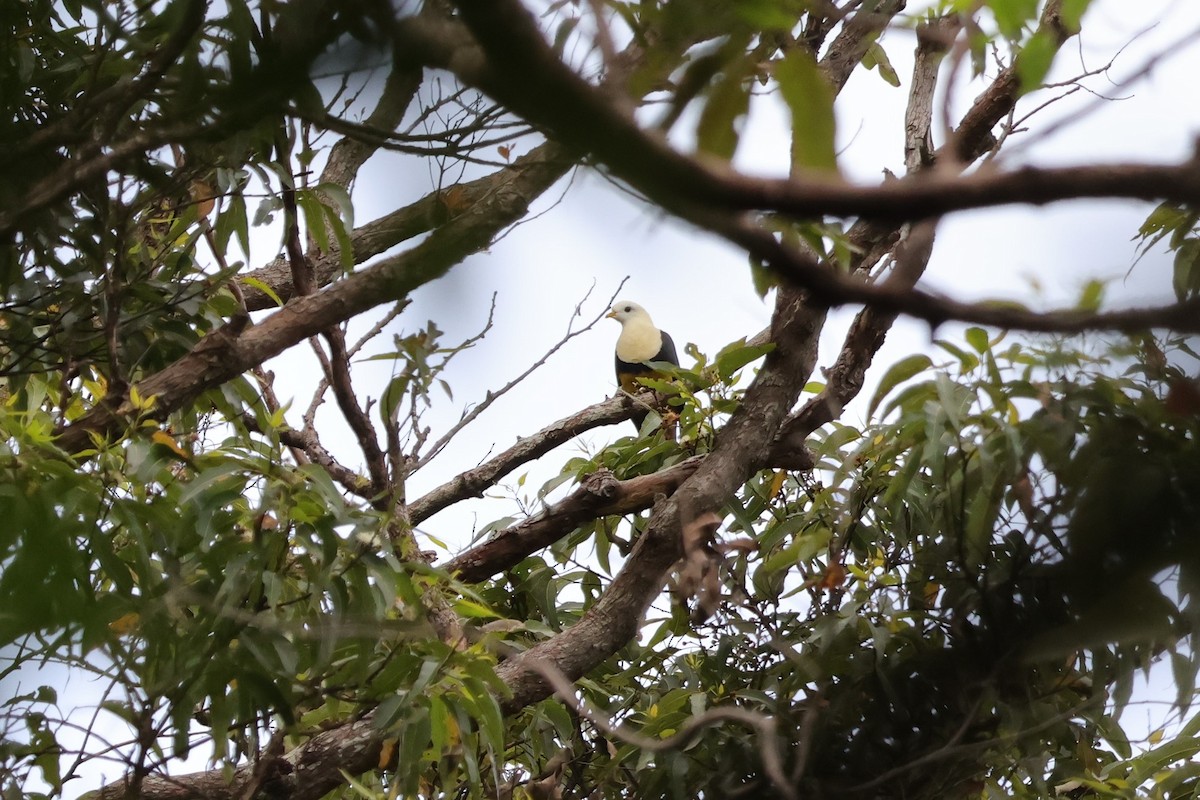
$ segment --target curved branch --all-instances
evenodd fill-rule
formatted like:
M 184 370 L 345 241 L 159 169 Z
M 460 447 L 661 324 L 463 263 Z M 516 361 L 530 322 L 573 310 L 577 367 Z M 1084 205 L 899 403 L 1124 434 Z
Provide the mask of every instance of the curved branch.
M 484 51 L 460 58 L 462 47 L 451 54 L 427 51 L 421 57 L 455 71 L 461 79 L 487 92 L 535 124 L 550 129 L 559 140 L 593 154 L 616 175 L 665 208 L 695 222 L 698 207 L 719 211 L 774 211 L 802 218 L 857 215 L 900 221 L 940 216 L 955 211 L 1016 203 L 1040 204 L 1082 197 L 1123 197 L 1200 204 L 1200 162 L 1193 160 L 1166 166 L 1136 164 L 1048 169 L 1027 168 L 1010 172 L 985 171 L 965 178 L 956 174 L 919 175 L 871 186 L 854 185 L 827 174 L 802 174 L 794 179 L 762 179 L 747 177 L 723 165 L 700 161 L 674 149 L 660 133 L 642 129 L 631 114 L 562 63 L 544 41 L 538 26 L 518 0 L 457 0 L 462 17 Z M 985 151 L 991 127 L 1009 111 L 1020 93 L 1017 65 L 1003 71 L 966 116 L 947 155 L 970 156 Z M 398 40 L 418 48 L 437 35 L 416 18 L 399 23 L 394 31 Z M 1061 24 L 1056 0 L 1044 12 L 1041 24 L 1063 42 L 1071 33 Z
M 637 540 L 630 557 L 602 596 L 575 625 L 498 666 L 497 675 L 513 690 L 502 706 L 508 713 L 550 695 L 552 688 L 534 662 L 550 664 L 572 680 L 588 672 L 635 636 L 645 610 L 661 589 L 666 572 L 681 557 L 681 527 L 706 512 L 720 507 L 768 458 L 769 448 L 788 410 L 792 406 L 816 364 L 816 341 L 825 316 L 825 309 L 809 304 L 804 294 L 783 289 L 778 293 L 772 327 L 772 339 L 776 345 L 747 391 L 742 403 L 718 435 L 714 449 L 695 473 L 670 498 L 656 509 L 644 534 Z
M 557 179 L 573 165 L 572 157 L 560 146 L 546 143 L 518 158 L 509 166 L 481 178 L 431 192 L 415 202 L 356 228 L 350 235 L 354 263 L 359 264 L 404 242 L 435 229 L 444 224 L 464 208 L 474 207 L 502 188 L 505 183 L 516 180 L 521 172 L 531 170 L 537 173 L 549 162 L 555 162 L 559 168 Z M 281 257 L 266 265 L 243 275 L 239 279 L 250 278 L 266 284 L 286 303 L 294 297 L 287 258 Z M 343 254 L 338 247 L 309 258 L 318 286 L 323 286 L 342 273 Z M 241 287 L 246 300 L 247 309 L 252 311 L 278 308 L 275 300 L 255 286 L 242 282 Z M 447 195 L 453 191 L 453 203 L 448 202 Z
M 493 176 L 492 192 L 442 226 L 411 250 L 385 259 L 314 294 L 297 297 L 257 325 L 247 327 L 245 319 L 232 322 L 203 338 L 192 351 L 161 371 L 137 383 L 141 398 L 155 398 L 151 416 L 161 419 L 210 388 L 218 386 L 302 340 L 376 306 L 398 300 L 416 288 L 440 276 L 466 256 L 487 247 L 502 230 L 525 215 L 531 201 L 552 185 L 574 163 L 554 144 L 539 147 L 540 160 Z M 92 446 L 92 435 L 110 436 L 123 430 L 139 411 L 126 399 L 117 404 L 98 406 L 56 433 L 58 447 L 75 454 Z
M 527 462 L 537 458 L 587 430 L 624 421 L 632 416 L 638 398 L 617 395 L 558 421 L 527 437 L 520 439 L 511 447 L 479 466 L 460 474 L 411 503 L 409 509 L 411 521 L 415 525 L 453 504 L 467 498 L 480 496 L 506 474 Z
M 600 470 L 588 476 L 573 493 L 540 513 L 497 533 L 487 541 L 460 554 L 441 566 L 462 582 L 473 583 L 482 581 L 513 566 L 532 553 L 552 544 L 583 523 L 604 516 L 627 514 L 651 507 L 658 496 L 670 496 L 704 461 L 704 456 L 694 456 L 659 472 L 619 481 L 608 470 Z

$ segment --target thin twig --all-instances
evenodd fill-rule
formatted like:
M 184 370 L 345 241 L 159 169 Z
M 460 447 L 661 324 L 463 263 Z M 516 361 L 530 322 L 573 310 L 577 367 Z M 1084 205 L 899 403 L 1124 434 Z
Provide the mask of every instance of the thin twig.
M 458 432 L 473 421 L 497 400 L 546 363 L 548 359 L 572 339 L 590 330 L 604 318 L 622 288 L 629 278 L 627 275 L 620 283 L 602 312 L 584 327 L 577 330 L 572 330 L 575 318 L 581 316 L 583 306 L 594 289 L 594 284 L 576 306 L 568 324 L 567 333 L 542 356 L 529 367 L 495 392 L 488 391 L 482 401 L 474 407 L 432 445 L 428 453 L 417 461 L 410 471 L 414 472 L 424 466 L 442 450 Z
M 643 750 L 655 753 L 678 749 L 686 744 L 700 730 L 726 721 L 738 723 L 755 730 L 759 737 L 759 744 L 764 770 L 776 790 L 786 798 L 797 800 L 798 795 L 784 773 L 777 737 L 777 724 L 774 718 L 746 709 L 734 706 L 717 706 L 687 719 L 675 734 L 664 739 L 651 738 L 630 730 L 625 726 L 616 724 L 582 697 L 579 691 L 552 662 L 540 658 L 526 658 L 523 663 L 541 676 L 554 689 L 555 695 L 575 712 L 596 726 L 606 734 Z

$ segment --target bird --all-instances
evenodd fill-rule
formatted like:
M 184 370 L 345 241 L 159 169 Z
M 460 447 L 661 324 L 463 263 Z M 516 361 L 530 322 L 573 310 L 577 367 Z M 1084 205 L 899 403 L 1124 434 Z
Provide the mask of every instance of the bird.
M 662 373 L 650 366 L 650 362 L 665 362 L 678 367 L 679 363 L 674 343 L 670 335 L 656 327 L 649 314 L 640 304 L 626 300 L 621 300 L 614 304 L 606 316 L 620 322 L 622 329 L 615 346 L 615 365 L 618 384 L 626 392 L 632 393 L 638 390 L 638 379 L 645 377 L 662 377 Z M 643 410 L 636 413 L 631 420 L 639 430 L 648 413 Z

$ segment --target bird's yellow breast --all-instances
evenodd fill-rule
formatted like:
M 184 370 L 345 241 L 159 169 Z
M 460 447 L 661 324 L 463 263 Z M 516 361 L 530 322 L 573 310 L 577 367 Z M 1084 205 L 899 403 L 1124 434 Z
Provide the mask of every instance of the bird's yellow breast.
M 637 321 L 630 321 L 624 324 L 616 344 L 616 356 L 623 361 L 631 363 L 638 363 L 655 359 L 662 347 L 662 333 L 651 323 L 641 324 Z

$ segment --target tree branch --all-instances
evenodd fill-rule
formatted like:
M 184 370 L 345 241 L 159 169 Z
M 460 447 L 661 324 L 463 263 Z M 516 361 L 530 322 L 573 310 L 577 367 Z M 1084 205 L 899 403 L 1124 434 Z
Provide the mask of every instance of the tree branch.
M 498 233 L 524 215 L 530 202 L 559 178 L 572 162 L 558 157 L 562 150 L 545 144 L 544 159 L 526 164 L 522 170 L 506 170 L 495 176 L 492 192 L 431 233 L 422 243 L 408 251 L 385 259 L 311 295 L 296 298 L 258 324 L 247 328 L 241 320 L 226 325 L 202 339 L 191 352 L 164 369 L 136 384 L 142 398 L 156 398 L 151 417 L 163 418 L 209 388 L 215 387 L 304 339 L 378 305 L 399 300 L 415 288 L 439 277 L 466 256 L 487 247 Z M 127 399 L 119 403 L 94 407 L 73 423 L 57 431 L 57 445 L 73 454 L 91 446 L 91 435 L 119 435 L 138 411 Z
M 513 566 L 532 553 L 552 544 L 583 523 L 604 516 L 628 514 L 651 507 L 658 496 L 670 496 L 698 467 L 705 457 L 695 456 L 658 472 L 619 481 L 607 470 L 600 470 L 587 476 L 573 493 L 540 513 L 495 534 L 487 541 L 469 549 L 440 566 L 467 584 L 479 582 Z
M 574 626 L 498 666 L 498 676 L 513 690 L 502 706 L 508 713 L 550 695 L 552 689 L 532 660 L 549 663 L 572 680 L 584 674 L 635 636 L 646 608 L 662 587 L 666 572 L 682 553 L 680 527 L 706 512 L 720 507 L 766 459 L 779 425 L 812 372 L 816 358 L 816 340 L 826 312 L 807 303 L 802 293 L 782 289 L 778 294 L 771 338 L 776 343 L 731 419 L 719 433 L 715 447 L 694 475 L 687 479 L 670 499 L 656 509 L 647 528 L 635 545 L 632 554 L 603 595 Z
M 435 229 L 444 224 L 463 209 L 477 206 L 512 181 L 517 180 L 522 171 L 542 172 L 549 164 L 557 164 L 556 180 L 573 165 L 573 159 L 561 146 L 546 142 L 517 159 L 509 166 L 481 178 L 431 192 L 417 201 L 357 228 L 350 235 L 353 262 L 359 264 L 401 243 Z M 286 304 L 294 295 L 287 258 L 281 257 L 243 276 L 267 284 Z M 343 254 L 338 247 L 310 258 L 313 271 L 320 286 L 326 285 L 343 271 Z M 258 287 L 241 283 L 248 310 L 277 309 L 276 301 Z M 454 204 L 447 202 L 447 194 L 453 190 Z
M 617 395 L 558 421 L 527 437 L 518 440 L 514 445 L 483 464 L 459 475 L 411 503 L 409 509 L 412 524 L 416 525 L 449 506 L 466 498 L 479 496 L 505 475 L 522 464 L 537 458 L 578 435 L 593 428 L 625 421 L 631 417 L 639 398 Z

